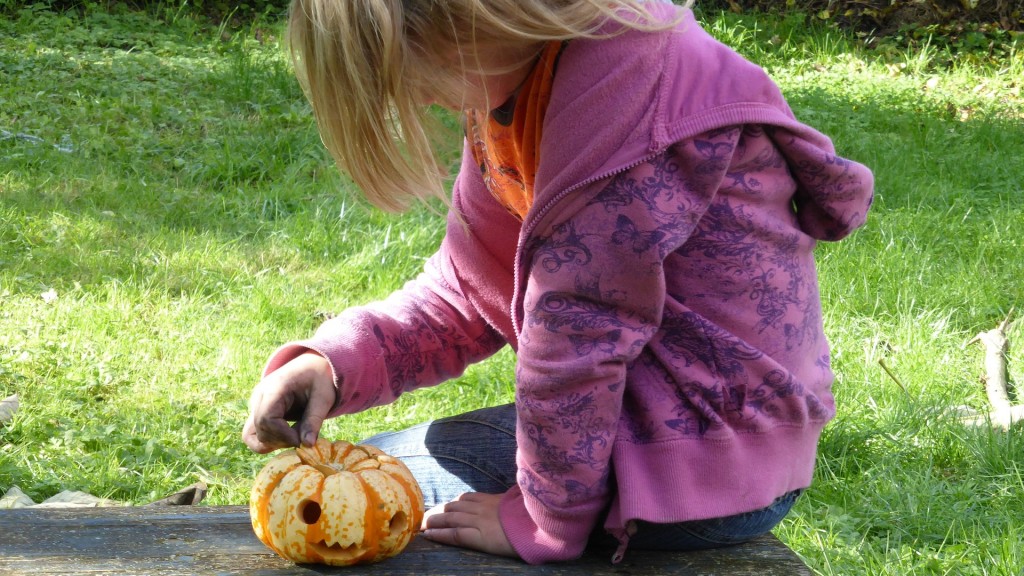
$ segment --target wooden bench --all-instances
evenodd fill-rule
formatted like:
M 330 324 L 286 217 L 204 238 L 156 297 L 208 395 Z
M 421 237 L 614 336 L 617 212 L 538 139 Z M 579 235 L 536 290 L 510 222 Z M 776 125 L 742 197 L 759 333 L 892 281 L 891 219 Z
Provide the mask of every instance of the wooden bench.
M 144 574 L 148 575 L 215 574 L 295 575 L 324 574 L 364 575 L 483 574 L 498 576 L 561 575 L 695 575 L 777 576 L 810 575 L 810 571 L 792 551 L 771 535 L 740 546 L 703 552 L 673 553 L 630 551 L 620 565 L 611 565 L 606 556 L 587 555 L 575 562 L 532 567 L 518 561 L 435 544 L 417 537 L 402 554 L 375 565 L 338 568 L 298 565 L 279 558 L 255 538 L 245 506 L 170 506 L 149 507 L 0 510 L 0 574 Z

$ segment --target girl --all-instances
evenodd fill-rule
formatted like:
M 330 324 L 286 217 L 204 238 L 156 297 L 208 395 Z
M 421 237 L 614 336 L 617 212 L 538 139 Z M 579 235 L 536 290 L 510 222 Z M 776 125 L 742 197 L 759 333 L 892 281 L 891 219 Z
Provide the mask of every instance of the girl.
M 811 480 L 819 433 L 835 412 L 813 253 L 816 240 L 839 240 L 863 223 L 872 197 L 872 175 L 865 167 L 837 156 L 828 138 L 798 122 L 767 74 L 706 34 L 684 6 L 637 0 L 293 0 L 288 31 L 298 74 L 310 100 L 326 147 L 372 203 L 398 210 L 414 199 L 443 194 L 443 176 L 431 150 L 426 108 L 431 103 L 464 112 L 466 139 L 461 167 L 452 191 L 446 237 L 419 277 L 382 302 L 354 308 L 327 322 L 309 339 L 276 350 L 252 396 L 242 438 L 256 453 L 314 442 L 324 419 L 388 403 L 407 390 L 443 382 L 509 344 L 517 354 L 514 405 L 486 409 L 368 440 L 407 461 L 422 485 L 431 509 L 423 525 L 425 538 L 540 563 L 577 558 L 587 546 L 612 546 L 616 562 L 628 547 L 683 550 L 742 542 L 772 529 Z

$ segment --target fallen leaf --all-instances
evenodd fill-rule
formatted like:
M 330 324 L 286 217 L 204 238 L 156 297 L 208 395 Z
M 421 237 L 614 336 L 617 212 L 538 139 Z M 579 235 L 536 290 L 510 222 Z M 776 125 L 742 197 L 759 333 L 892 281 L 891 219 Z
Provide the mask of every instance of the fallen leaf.
M 3 497 L 0 497 L 0 509 L 9 509 L 29 507 L 35 505 L 35 503 L 32 499 L 22 492 L 18 486 L 12 486 Z
M 19 409 L 19 402 L 17 394 L 8 397 L 0 401 L 0 424 L 12 420 L 14 413 Z
M 84 492 L 79 491 L 65 490 L 51 497 L 36 505 L 38 508 L 97 507 L 122 506 L 123 504 L 116 501 L 98 497 Z

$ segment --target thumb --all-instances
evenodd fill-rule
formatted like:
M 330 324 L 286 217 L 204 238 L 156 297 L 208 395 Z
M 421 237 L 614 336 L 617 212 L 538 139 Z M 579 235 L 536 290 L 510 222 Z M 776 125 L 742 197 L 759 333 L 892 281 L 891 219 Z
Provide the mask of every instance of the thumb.
M 313 446 L 316 442 L 323 423 L 334 404 L 336 399 L 336 392 L 333 382 L 318 380 L 312 387 L 306 408 L 298 424 L 299 439 L 303 445 Z

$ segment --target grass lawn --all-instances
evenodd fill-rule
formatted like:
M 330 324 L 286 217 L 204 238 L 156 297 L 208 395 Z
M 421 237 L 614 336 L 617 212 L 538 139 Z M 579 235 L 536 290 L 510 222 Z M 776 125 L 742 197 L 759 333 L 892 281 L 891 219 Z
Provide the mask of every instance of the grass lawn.
M 176 13 L 54 15 L 36 6 L 0 19 L 0 399 L 18 393 L 22 406 L 10 423 L 0 425 L 0 494 L 15 484 L 38 501 L 65 488 L 141 504 L 203 479 L 211 485 L 209 504 L 242 504 L 263 458 L 247 451 L 238 438 L 248 396 L 270 351 L 287 340 L 307 336 L 327 314 L 383 296 L 413 275 L 441 240 L 442 219 L 424 207 L 398 217 L 372 211 L 331 167 L 282 51 L 277 20 L 213 27 Z M 956 406 L 986 407 L 981 346 L 964 346 L 972 337 L 999 324 L 1013 308 L 1024 317 L 1024 40 L 1002 33 L 949 36 L 853 37 L 813 26 L 800 15 L 777 18 L 706 14 L 712 33 L 766 67 L 782 86 L 798 117 L 832 136 L 840 153 L 875 169 L 878 195 L 868 225 L 846 242 L 819 247 L 826 328 L 833 344 L 839 414 L 822 439 L 816 482 L 776 533 L 821 574 L 940 574 L 1019 575 L 1024 559 L 1024 426 L 1001 432 L 963 426 L 951 412 Z M 349 439 L 511 399 L 513 356 L 506 351 L 444 386 L 407 395 L 393 405 L 327 423 L 325 436 Z M 1010 324 L 1008 357 L 1010 382 L 1024 382 L 1024 320 Z

